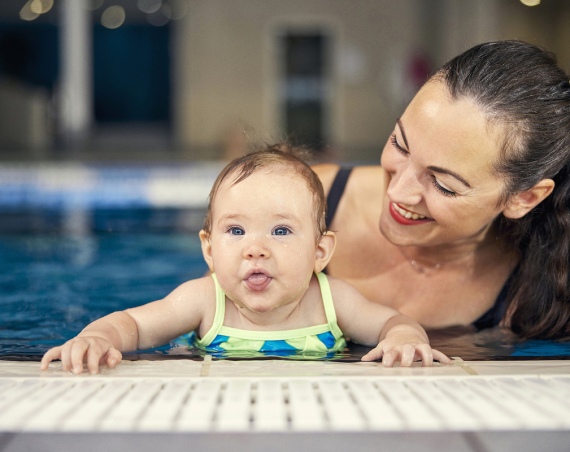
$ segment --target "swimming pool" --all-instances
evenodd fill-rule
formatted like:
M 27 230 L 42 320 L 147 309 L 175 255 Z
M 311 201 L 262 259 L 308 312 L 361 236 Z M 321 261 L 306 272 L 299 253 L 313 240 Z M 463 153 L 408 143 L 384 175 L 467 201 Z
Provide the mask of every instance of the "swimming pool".
M 202 227 L 207 192 L 220 166 L 216 165 L 207 168 L 171 169 L 167 179 L 164 170 L 138 169 L 127 174 L 106 168 L 78 179 L 74 170 L 70 181 L 55 176 L 31 177 L 29 171 L 19 179 L 0 168 L 0 263 L 0 304 L 3 308 L 0 326 L 0 359 L 37 360 L 48 349 L 74 336 L 89 322 L 115 310 L 124 309 L 163 297 L 183 281 L 203 275 L 208 269 L 202 258 L 197 232 Z M 499 329 L 474 332 L 462 327 L 430 333 L 432 345 L 449 355 L 469 360 L 564 359 L 570 356 L 570 343 L 549 341 L 520 341 L 512 335 Z M 130 360 L 139 357 L 161 359 L 178 354 L 193 358 L 201 358 L 181 349 L 166 346 L 159 349 L 131 355 Z M 335 358 L 341 361 L 357 361 L 368 349 L 351 344 L 348 352 Z
M 0 289 L 3 314 L 3 325 L 0 329 L 0 356 L 39 356 L 48 348 L 72 337 L 91 321 L 115 310 L 127 308 L 160 298 L 185 280 L 203 275 L 207 268 L 202 259 L 196 232 L 172 227 L 194 213 L 184 211 L 130 210 L 127 215 L 125 211 L 96 211 L 88 213 L 96 229 L 88 234 L 57 232 L 57 225 L 66 220 L 54 211 L 12 216 L 13 223 L 35 224 L 36 230 L 23 232 L 3 231 L 0 235 Z M 170 223 L 167 231 L 164 222 Z M 5 221 L 2 229 L 8 229 Z
M 197 233 L 204 211 L 200 209 L 96 209 L 91 211 L 71 212 L 56 210 L 11 211 L 4 214 L 0 234 L 0 288 L 3 319 L 0 329 L 0 359 L 37 359 L 50 347 L 58 345 L 77 334 L 86 324 L 108 313 L 161 298 L 185 280 L 203 275 L 208 269 L 202 258 Z M 480 360 L 570 356 L 570 343 L 549 341 L 518 342 L 513 336 L 499 330 L 490 330 L 474 333 L 468 329 L 456 328 L 432 333 L 432 344 L 453 356 Z M 366 349 L 352 345 L 352 356 L 343 356 L 344 360 L 352 361 L 362 356 Z M 148 353 L 162 354 L 174 351 L 169 346 Z M 79 222 L 83 229 L 73 229 L 72 222 Z

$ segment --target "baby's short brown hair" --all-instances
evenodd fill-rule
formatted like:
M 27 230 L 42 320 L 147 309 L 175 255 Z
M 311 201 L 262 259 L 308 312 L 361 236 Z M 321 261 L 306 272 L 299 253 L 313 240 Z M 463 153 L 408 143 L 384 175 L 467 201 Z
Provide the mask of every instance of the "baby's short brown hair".
M 283 166 L 300 176 L 306 183 L 309 190 L 313 196 L 315 207 L 315 218 L 319 238 L 328 232 L 325 219 L 326 211 L 326 199 L 321 181 L 304 159 L 308 152 L 303 148 L 295 147 L 285 143 L 277 143 L 260 150 L 252 152 L 231 161 L 220 173 L 214 183 L 209 195 L 209 201 L 203 229 L 207 234 L 211 234 L 212 220 L 212 205 L 218 190 L 222 183 L 231 175 L 236 174 L 232 185 L 239 183 L 258 170 L 273 166 Z

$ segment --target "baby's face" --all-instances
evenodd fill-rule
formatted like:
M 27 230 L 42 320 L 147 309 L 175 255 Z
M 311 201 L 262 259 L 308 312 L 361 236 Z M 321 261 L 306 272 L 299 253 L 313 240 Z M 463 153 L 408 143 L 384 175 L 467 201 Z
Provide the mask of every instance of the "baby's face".
M 282 306 L 300 300 L 308 287 L 315 266 L 317 246 L 317 228 L 315 222 L 314 201 L 305 181 L 293 172 L 280 167 L 257 170 L 244 180 L 234 185 L 232 175 L 221 185 L 215 197 L 212 207 L 212 225 L 210 239 L 213 268 L 222 287 L 229 298 L 241 308 L 257 313 L 269 312 Z

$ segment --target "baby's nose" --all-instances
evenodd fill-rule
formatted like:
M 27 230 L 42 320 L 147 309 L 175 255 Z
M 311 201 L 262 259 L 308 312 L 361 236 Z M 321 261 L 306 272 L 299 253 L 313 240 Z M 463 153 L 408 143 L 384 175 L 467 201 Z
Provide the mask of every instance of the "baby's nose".
M 258 239 L 252 239 L 249 243 L 244 250 L 244 257 L 249 258 L 267 258 L 271 255 L 268 248 L 263 242 L 265 241 Z

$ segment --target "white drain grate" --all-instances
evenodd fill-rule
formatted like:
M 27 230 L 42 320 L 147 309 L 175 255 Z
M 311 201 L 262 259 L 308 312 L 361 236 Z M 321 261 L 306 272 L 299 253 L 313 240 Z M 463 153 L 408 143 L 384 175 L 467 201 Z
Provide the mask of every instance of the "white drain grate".
M 79 432 L 133 432 L 137 431 L 224 432 L 383 431 L 569 430 L 570 426 L 570 375 L 538 377 L 531 376 L 493 377 L 437 377 L 387 378 L 383 377 L 239 378 L 103 378 L 99 377 L 75 378 L 0 378 L 0 431 Z

